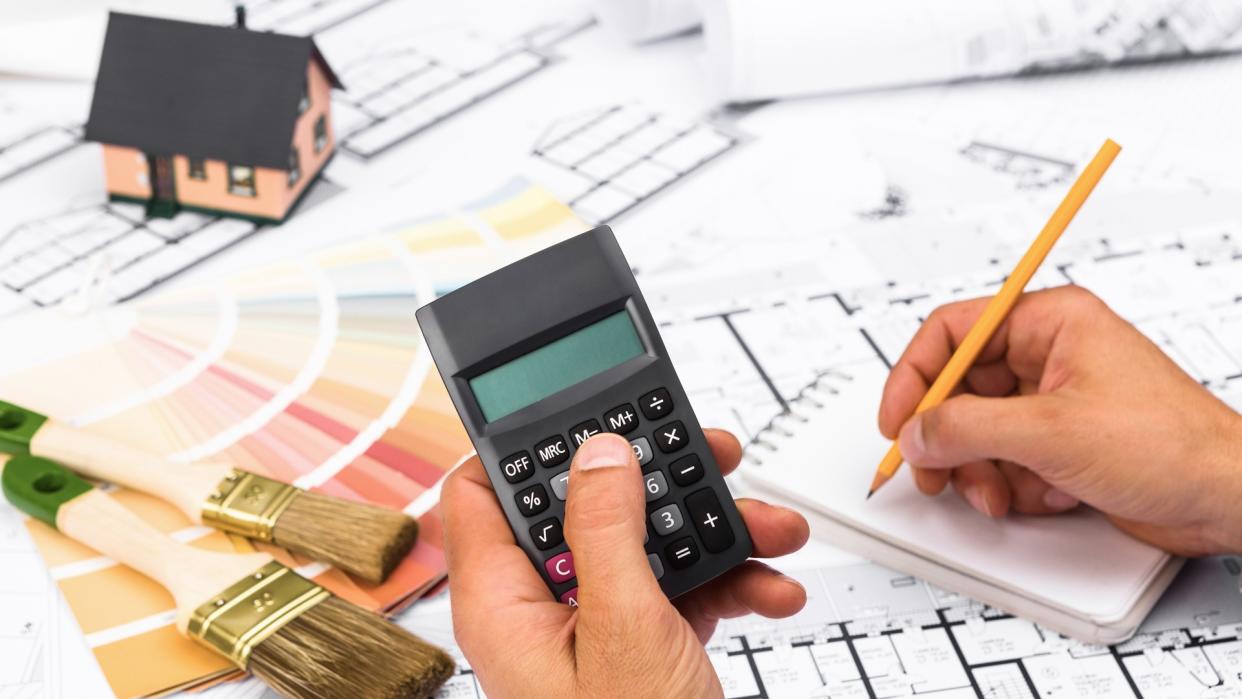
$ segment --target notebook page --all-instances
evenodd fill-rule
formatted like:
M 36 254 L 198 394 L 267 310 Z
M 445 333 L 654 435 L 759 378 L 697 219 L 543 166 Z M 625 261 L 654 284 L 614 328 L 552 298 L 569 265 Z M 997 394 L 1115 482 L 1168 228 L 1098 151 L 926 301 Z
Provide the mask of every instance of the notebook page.
M 1011 516 L 996 521 L 973 511 L 951 488 L 935 498 L 918 493 L 905 466 L 874 498 L 864 500 L 876 467 L 889 445 L 877 432 L 876 417 L 886 371 L 876 363 L 851 368 L 853 381 L 837 386 L 839 394 L 819 397 L 823 407 L 808 411 L 808 422 L 791 427 L 793 435 L 778 444 L 778 452 L 748 474 L 796 500 L 854 528 L 952 568 L 1079 616 L 1105 623 L 1125 615 L 1165 563 L 1169 556 L 1120 532 L 1097 513 L 1083 506 L 1071 514 L 1049 517 Z

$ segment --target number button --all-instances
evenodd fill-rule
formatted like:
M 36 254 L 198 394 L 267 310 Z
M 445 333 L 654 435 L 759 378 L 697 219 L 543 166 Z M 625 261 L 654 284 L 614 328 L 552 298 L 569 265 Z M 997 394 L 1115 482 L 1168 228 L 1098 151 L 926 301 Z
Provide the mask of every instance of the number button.
M 684 537 L 669 544 L 665 549 L 665 557 L 675 569 L 684 569 L 698 561 L 700 556 L 698 548 L 692 537 Z
M 659 388 L 642 396 L 639 400 L 640 408 L 644 416 L 650 420 L 656 420 L 664 417 L 672 411 L 673 405 L 669 392 L 663 388 Z
M 627 434 L 637 427 L 638 423 L 637 414 L 631 404 L 627 403 L 613 409 L 604 415 L 603 418 L 607 428 L 611 432 L 621 434 Z
M 553 517 L 538 523 L 530 528 L 531 537 L 536 546 L 539 550 L 546 550 L 559 545 L 563 542 L 563 535 L 562 526 L 560 522 L 557 518 Z
M 646 437 L 640 437 L 630 442 L 634 454 L 640 465 L 645 465 L 651 461 L 653 456 L 650 443 Z
M 651 502 L 658 499 L 668 493 L 668 486 L 663 472 L 657 470 L 644 475 L 645 485 L 645 497 L 647 502 Z
M 523 515 L 528 517 L 539 513 L 547 509 L 549 502 L 547 492 L 541 484 L 536 484 L 519 492 L 515 497 L 519 510 Z
M 568 469 L 551 479 L 550 484 L 556 498 L 561 501 L 565 501 L 567 496 L 569 473 Z
M 671 504 L 650 513 L 650 520 L 656 533 L 661 536 L 665 536 L 680 530 L 684 525 L 684 521 L 679 507 L 675 504 Z
M 542 467 L 554 467 L 563 463 L 569 458 L 569 449 L 568 444 L 562 436 L 556 435 L 539 442 L 535 447 L 536 455 Z
M 680 458 L 669 465 L 669 472 L 674 482 L 679 486 L 684 487 L 692 484 L 703 478 L 704 470 L 698 455 L 691 454 Z
M 583 422 L 573 427 L 571 431 L 571 438 L 573 439 L 575 447 L 579 447 L 592 436 L 601 433 L 602 429 L 599 423 L 596 420 L 592 419 Z
M 556 583 L 564 582 L 575 577 L 576 573 L 574 568 L 572 552 L 565 552 L 545 561 L 545 569 L 550 578 Z
M 734 535 L 716 495 L 712 489 L 706 488 L 693 493 L 685 499 L 685 505 L 707 551 L 717 553 L 727 550 L 734 544 Z
M 517 483 L 522 481 L 529 477 L 533 472 L 533 464 L 528 452 L 523 451 L 512 455 L 502 461 L 500 467 L 507 482 L 512 483 Z
M 655 442 L 662 453 L 670 453 L 678 450 L 684 447 L 688 444 L 688 437 L 685 427 L 681 421 L 674 421 L 663 426 L 657 429 L 654 435 Z
M 664 570 L 663 565 L 658 555 L 654 553 L 650 553 L 647 557 L 649 565 L 650 566 L 655 577 L 658 580 L 662 578 L 664 574 Z

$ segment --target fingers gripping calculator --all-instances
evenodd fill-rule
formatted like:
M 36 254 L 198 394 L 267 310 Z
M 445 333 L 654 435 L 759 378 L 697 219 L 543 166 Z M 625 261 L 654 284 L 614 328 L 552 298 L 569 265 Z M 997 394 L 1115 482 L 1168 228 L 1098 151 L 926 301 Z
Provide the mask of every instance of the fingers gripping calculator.
M 676 374 L 635 279 L 610 228 L 601 226 L 504 267 L 419 309 L 416 315 L 433 357 L 489 477 L 516 539 L 559 600 L 577 605 L 577 586 L 572 557 L 562 533 L 570 461 L 576 448 L 594 434 L 607 430 L 627 437 L 642 468 L 647 508 L 647 559 L 661 586 L 670 599 L 697 587 L 749 558 L 752 543 Z

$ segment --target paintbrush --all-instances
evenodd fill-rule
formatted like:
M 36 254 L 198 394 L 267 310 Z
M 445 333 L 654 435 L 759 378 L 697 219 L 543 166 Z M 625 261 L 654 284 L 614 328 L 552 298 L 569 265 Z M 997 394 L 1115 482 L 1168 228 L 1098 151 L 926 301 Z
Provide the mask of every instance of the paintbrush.
M 199 549 L 166 536 L 61 465 L 40 457 L 20 455 L 0 464 L 0 482 L 6 499 L 23 512 L 52 526 L 69 537 L 153 579 L 171 593 L 176 601 L 178 631 L 249 671 L 284 696 L 297 698 L 350 697 L 427 697 L 437 690 L 455 669 L 449 655 L 381 617 L 342 600 L 263 553 L 223 553 Z
M 178 463 L 107 437 L 81 430 L 22 407 L 0 401 L 0 452 L 41 456 L 64 464 L 84 476 L 143 491 L 169 501 L 185 513 L 192 521 L 281 547 L 337 567 L 372 583 L 382 583 L 410 550 L 418 535 L 418 522 L 401 512 L 315 493 L 218 462 Z

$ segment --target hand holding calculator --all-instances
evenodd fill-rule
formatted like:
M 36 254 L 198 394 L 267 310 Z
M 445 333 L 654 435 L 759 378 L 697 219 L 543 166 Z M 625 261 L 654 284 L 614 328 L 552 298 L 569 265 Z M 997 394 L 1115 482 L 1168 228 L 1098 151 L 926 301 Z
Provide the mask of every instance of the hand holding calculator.
M 593 435 L 606 431 L 625 436 L 642 468 L 647 508 L 647 561 L 666 596 L 678 597 L 748 559 L 752 542 L 663 346 L 658 329 L 610 229 L 602 226 L 514 263 L 420 308 L 418 319 L 440 373 L 473 442 L 515 538 L 559 601 L 577 605 L 577 585 L 572 553 L 565 544 L 563 528 L 570 459 L 577 448 Z

